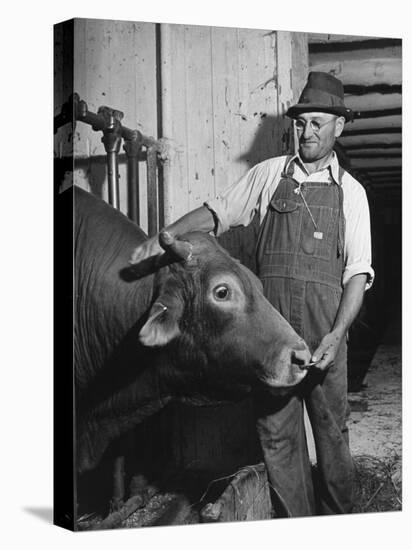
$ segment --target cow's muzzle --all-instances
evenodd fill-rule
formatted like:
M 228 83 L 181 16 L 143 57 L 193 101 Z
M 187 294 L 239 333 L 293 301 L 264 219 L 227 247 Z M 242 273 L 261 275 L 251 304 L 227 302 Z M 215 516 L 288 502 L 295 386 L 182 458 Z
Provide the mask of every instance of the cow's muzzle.
M 303 380 L 307 373 L 306 365 L 310 363 L 311 358 L 311 354 L 306 344 L 302 340 L 293 347 L 289 346 L 285 346 L 276 354 L 265 360 L 265 372 L 262 382 L 272 388 L 289 388 L 295 386 Z

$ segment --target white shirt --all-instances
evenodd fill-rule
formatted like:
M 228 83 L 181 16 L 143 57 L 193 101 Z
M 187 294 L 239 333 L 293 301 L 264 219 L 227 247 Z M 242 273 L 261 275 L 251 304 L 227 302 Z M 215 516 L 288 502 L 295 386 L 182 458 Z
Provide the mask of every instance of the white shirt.
M 239 181 L 232 185 L 220 196 L 206 202 L 205 206 L 214 212 L 218 221 L 217 236 L 230 228 L 242 225 L 246 226 L 253 220 L 255 213 L 259 212 L 260 223 L 262 223 L 270 201 L 281 178 L 287 156 L 281 156 L 266 160 L 256 165 L 245 174 Z M 342 278 L 342 285 L 346 284 L 352 276 L 365 272 L 368 276 L 366 288 L 370 288 L 374 278 L 374 272 L 371 266 L 371 241 L 369 208 L 365 190 L 360 183 L 345 171 L 342 179 L 343 201 L 343 212 L 345 219 L 344 271 Z M 334 183 L 339 184 L 339 163 L 334 151 L 329 163 L 318 171 L 311 174 L 308 173 L 298 154 L 292 157 L 290 161 L 295 163 L 293 177 L 298 183 L 309 182 L 329 182 L 332 176 Z

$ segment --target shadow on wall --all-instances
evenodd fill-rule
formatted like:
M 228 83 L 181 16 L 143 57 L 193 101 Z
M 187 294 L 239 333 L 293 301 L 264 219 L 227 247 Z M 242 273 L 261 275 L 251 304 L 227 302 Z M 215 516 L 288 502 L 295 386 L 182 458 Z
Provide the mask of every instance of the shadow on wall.
M 89 158 L 76 158 L 74 162 L 74 170 L 82 174 L 81 179 L 87 182 L 90 188 L 90 192 L 96 196 L 103 199 L 104 195 L 103 189 L 105 181 L 107 181 L 107 166 L 106 155 L 97 155 Z M 127 158 L 125 154 L 118 154 L 118 162 L 119 166 L 127 164 Z
M 248 150 L 235 159 L 237 161 L 247 162 L 249 169 L 261 162 L 270 158 L 286 154 L 292 153 L 294 145 L 293 132 L 293 128 L 291 120 L 285 116 L 268 116 L 264 113 L 259 113 L 261 121 L 251 145 Z
M 293 128 L 291 120 L 285 116 L 267 116 L 261 113 L 262 121 L 248 150 L 234 160 L 238 161 L 242 161 L 247 163 L 249 169 L 261 162 L 270 158 L 287 154 L 292 154 L 294 150 Z M 256 214 L 252 222 L 246 227 L 241 226 L 231 229 L 218 238 L 220 244 L 233 256 L 238 259 L 251 270 L 256 273 L 257 269 L 256 262 L 256 250 L 260 227 L 258 214 Z

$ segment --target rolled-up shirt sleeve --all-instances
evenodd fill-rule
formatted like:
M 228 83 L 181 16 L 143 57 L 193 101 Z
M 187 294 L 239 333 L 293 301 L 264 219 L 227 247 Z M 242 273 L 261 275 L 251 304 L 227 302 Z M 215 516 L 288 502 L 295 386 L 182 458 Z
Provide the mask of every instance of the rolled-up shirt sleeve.
M 232 185 L 221 195 L 204 203 L 204 205 L 212 211 L 215 217 L 216 223 L 215 234 L 219 235 L 232 227 L 241 226 L 239 225 L 247 226 L 252 220 L 259 206 L 262 189 L 267 181 L 269 173 L 267 163 L 264 162 L 256 165 L 251 169 L 239 180 Z
M 370 220 L 369 207 L 365 190 L 359 183 L 349 192 L 350 200 L 344 201 L 345 229 L 345 265 L 342 282 L 343 286 L 355 275 L 363 273 L 367 274 L 366 290 L 371 287 L 374 279 L 374 271 L 371 265 L 371 241 Z

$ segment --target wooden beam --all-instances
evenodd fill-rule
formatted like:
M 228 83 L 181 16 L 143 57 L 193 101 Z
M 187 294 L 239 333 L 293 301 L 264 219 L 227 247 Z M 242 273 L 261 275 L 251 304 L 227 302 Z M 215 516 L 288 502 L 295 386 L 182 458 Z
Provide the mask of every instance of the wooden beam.
M 362 95 L 346 94 L 344 100 L 346 107 L 356 111 L 384 110 L 402 107 L 402 95 L 399 93 L 384 94 L 380 93 L 369 93 Z
M 401 126 L 395 127 L 388 127 L 380 126 L 382 127 L 372 128 L 356 129 L 346 130 L 342 133 L 342 137 L 360 135 L 388 134 L 390 133 L 395 134 L 401 134 L 402 130 Z
M 356 166 L 352 167 L 359 170 L 365 170 L 369 172 L 378 172 L 382 174 L 401 174 L 403 169 L 399 166 L 387 167 L 376 166 L 362 167 L 354 167 Z
M 359 158 L 379 158 L 383 159 L 390 158 L 401 158 L 402 154 L 401 150 L 391 151 L 387 150 L 385 151 L 366 149 L 365 150 L 353 151 L 347 155 L 350 159 Z
M 386 109 L 380 110 L 373 110 L 359 111 L 355 111 L 355 120 L 362 119 L 366 119 L 384 117 L 390 116 L 401 115 L 403 110 L 399 107 L 397 108 Z
M 377 117 L 370 119 L 357 119 L 350 123 L 346 124 L 345 130 L 350 130 L 351 132 L 365 129 L 372 130 L 378 128 L 382 129 L 386 132 L 388 128 L 398 128 L 402 126 L 402 116 L 398 114 L 393 115 L 381 117 Z
M 254 466 L 246 466 L 237 472 L 234 478 L 222 494 L 215 502 L 207 504 L 201 511 L 201 522 L 211 522 L 244 521 L 250 520 L 269 519 L 271 516 L 271 503 L 269 487 L 265 465 L 261 463 Z
M 402 149 L 402 143 L 398 141 L 391 143 L 387 143 L 378 141 L 372 142 L 366 142 L 362 141 L 362 142 L 352 144 L 344 145 L 346 144 L 341 144 L 344 150 L 348 152 L 349 151 L 353 151 L 365 149 L 376 149 L 380 150 L 397 149 Z
M 321 40 L 312 39 L 313 35 L 309 35 L 309 53 L 312 54 L 322 52 L 326 52 L 335 53 L 345 51 L 357 50 L 375 48 L 385 48 L 393 46 L 400 46 L 403 40 L 396 38 L 386 38 L 354 37 L 350 37 L 349 40 L 342 40 L 342 38 L 338 40 Z M 333 35 L 338 37 L 342 35 Z
M 385 180 L 392 180 L 401 181 L 402 179 L 402 174 L 398 172 L 392 173 L 385 173 L 375 172 L 371 177 L 371 182 Z
M 399 45 L 391 45 L 387 47 L 381 47 L 380 45 L 367 48 L 353 48 L 334 51 L 332 54 L 330 51 L 321 51 L 318 53 L 314 53 L 311 49 L 310 54 L 310 64 L 313 66 L 321 64 L 357 62 L 357 63 L 379 59 L 385 59 L 385 60 L 393 58 L 399 60 L 399 64 L 401 62 L 402 52 L 401 46 Z
M 336 61 L 333 59 L 317 63 L 311 63 L 310 68 L 311 71 L 320 71 L 332 74 L 347 84 L 366 86 L 380 85 L 384 84 L 388 85 L 400 85 L 402 82 L 402 64 L 400 58 L 387 57 L 389 58 L 377 58 L 361 60 Z
M 382 183 L 393 183 L 398 185 L 402 182 L 402 178 L 398 177 L 394 177 L 380 176 L 379 177 L 375 176 L 372 179 L 371 183 L 372 185 L 376 183 L 377 184 L 382 185 Z
M 402 163 L 400 159 L 394 158 L 388 158 L 384 159 L 376 158 L 378 159 L 372 158 L 360 158 L 358 159 L 351 159 L 351 164 L 354 168 L 358 168 L 381 167 L 381 168 L 394 167 L 401 169 Z
M 399 191 L 400 193 L 402 189 L 400 184 L 398 183 L 386 182 L 388 183 L 381 183 L 374 186 L 375 191 L 381 191 L 390 189 L 394 191 Z
M 382 40 L 382 37 L 359 35 L 332 34 L 332 33 L 308 33 L 308 44 L 326 44 L 338 42 L 344 43 L 345 42 L 353 42 L 370 41 Z
M 345 94 L 349 94 L 360 95 L 373 93 L 388 94 L 398 93 L 402 93 L 402 84 L 391 85 L 393 84 L 382 84 L 368 85 L 346 84 L 344 82 L 344 90 Z
M 398 133 L 377 133 L 370 135 L 353 135 L 347 134 L 343 136 L 339 137 L 338 141 L 342 144 L 344 148 L 354 145 L 361 145 L 362 147 L 367 146 L 370 144 L 378 143 L 390 145 L 396 143 L 402 143 L 402 136 L 400 132 Z

